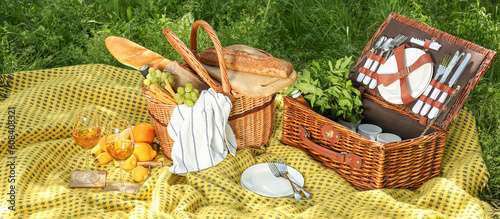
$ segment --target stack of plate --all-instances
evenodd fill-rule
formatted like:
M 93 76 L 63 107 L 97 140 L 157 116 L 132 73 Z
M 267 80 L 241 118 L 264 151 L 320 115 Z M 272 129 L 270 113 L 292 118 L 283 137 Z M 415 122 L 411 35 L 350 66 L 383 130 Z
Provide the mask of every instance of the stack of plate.
M 293 190 L 291 186 L 289 181 L 282 177 L 275 177 L 272 173 L 267 163 L 261 163 L 252 166 L 246 169 L 243 173 L 240 181 L 242 186 L 260 195 L 270 197 L 282 197 L 289 196 L 293 195 Z M 304 184 L 304 179 L 302 175 L 295 169 L 287 165 L 289 174 L 288 173 L 289 178 L 301 186 L 305 185 Z

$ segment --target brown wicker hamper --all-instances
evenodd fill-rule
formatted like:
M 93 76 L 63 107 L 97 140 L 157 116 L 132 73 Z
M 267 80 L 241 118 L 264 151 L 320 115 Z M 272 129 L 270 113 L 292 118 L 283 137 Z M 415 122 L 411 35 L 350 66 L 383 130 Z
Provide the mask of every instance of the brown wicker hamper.
M 233 105 L 229 117 L 229 122 L 237 139 L 238 149 L 249 147 L 256 148 L 267 144 L 272 133 L 274 118 L 274 99 L 276 94 L 260 97 L 246 97 L 238 94 L 232 90 L 228 78 L 224 59 L 221 59 L 222 55 L 222 46 L 215 32 L 207 22 L 201 20 L 194 23 L 191 33 L 191 50 L 189 50 L 179 38 L 170 30 L 166 27 L 163 31 L 169 42 L 179 53 L 186 62 L 186 67 L 191 69 L 195 73 L 209 86 L 217 92 L 222 93 L 230 98 Z M 175 106 L 162 103 L 149 96 L 145 92 L 145 86 L 143 86 L 142 91 L 147 103 L 147 107 L 161 147 L 165 155 L 170 158 L 172 147 L 174 142 L 168 134 L 167 127 Z M 194 54 L 197 54 L 196 44 L 197 30 L 200 25 L 208 34 L 214 45 L 218 54 L 222 78 L 221 83 L 210 77 Z
M 369 41 L 350 73 L 350 78 L 355 78 L 375 40 L 382 35 L 394 36 L 399 33 L 426 38 L 436 37 L 443 46 L 439 51 L 428 50 L 434 60 L 441 60 L 442 54 L 458 50 L 472 53 L 472 59 L 457 83 L 462 89 L 452 98 L 448 106 L 436 119 L 432 124 L 425 118 L 411 111 L 414 102 L 406 105 L 390 103 L 383 99 L 377 89 L 371 90 L 360 84 L 353 83 L 363 91 L 364 118 L 363 123 L 371 123 L 381 126 L 384 132 L 391 132 L 399 135 L 405 140 L 383 144 L 366 139 L 349 129 L 327 118 L 322 116 L 289 97 L 284 97 L 283 130 L 282 142 L 303 149 L 319 162 L 325 166 L 334 170 L 359 190 L 365 190 L 383 188 L 396 188 L 415 189 L 431 178 L 439 176 L 442 159 L 450 124 L 454 121 L 469 94 L 485 73 L 491 64 L 497 53 L 493 51 L 456 37 L 395 13 L 391 13 Z M 430 129 L 424 136 L 420 135 L 428 125 L 432 125 Z

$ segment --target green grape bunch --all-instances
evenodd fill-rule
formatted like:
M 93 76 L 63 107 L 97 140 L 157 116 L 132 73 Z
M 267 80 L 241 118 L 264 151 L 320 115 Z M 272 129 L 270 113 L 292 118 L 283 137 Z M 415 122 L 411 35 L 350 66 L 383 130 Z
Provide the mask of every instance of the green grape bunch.
M 198 89 L 194 88 L 192 84 L 188 81 L 186 81 L 184 85 L 184 87 L 179 87 L 177 88 L 177 92 L 174 96 L 174 99 L 178 102 L 179 106 L 181 104 L 185 104 L 190 107 L 193 107 L 195 102 L 197 101 L 199 97 L 199 93 Z
M 165 80 L 167 79 L 171 87 L 174 87 L 175 83 L 174 78 L 170 72 L 163 72 L 157 69 L 156 70 L 152 67 L 149 67 L 148 73 L 143 83 L 148 86 L 152 84 L 156 84 L 162 87 L 165 87 L 166 85 Z

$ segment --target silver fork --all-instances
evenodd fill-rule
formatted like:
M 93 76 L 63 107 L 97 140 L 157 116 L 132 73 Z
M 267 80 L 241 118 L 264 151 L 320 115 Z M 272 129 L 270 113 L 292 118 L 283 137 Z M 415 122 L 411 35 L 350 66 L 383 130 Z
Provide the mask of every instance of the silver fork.
M 385 58 L 389 58 L 393 53 L 394 51 L 393 49 L 401 45 L 404 41 L 408 39 L 409 38 L 405 35 L 399 35 L 401 36 L 397 39 L 394 40 L 396 41 L 392 47 L 391 49 L 390 47 L 390 52 L 387 54 Z
M 275 177 L 283 177 L 278 168 L 273 162 L 269 162 L 267 163 L 272 173 Z M 289 181 L 294 193 L 294 196 L 296 201 L 300 201 L 302 198 L 299 192 L 295 187 L 291 180 L 288 179 L 288 177 L 286 177 Z
M 296 186 L 297 189 L 304 193 L 305 196 L 309 199 L 313 198 L 312 197 L 312 194 L 304 188 L 292 180 L 288 177 L 288 171 L 287 166 L 285 163 L 284 159 L 281 159 L 281 158 L 277 160 L 277 165 L 281 175 L 285 177 Z
M 406 35 L 400 34 L 399 33 L 389 45 L 388 48 L 388 52 L 385 57 L 385 58 L 389 58 L 393 53 L 394 48 L 398 47 L 399 46 L 408 38 Z M 377 85 L 377 81 L 374 77 L 369 84 L 369 88 L 371 89 L 374 89 Z M 377 69 L 373 71 L 377 73 L 379 69 L 382 68 L 383 64 Z
M 436 72 L 436 75 L 434 76 L 434 80 L 436 80 L 442 75 L 443 75 L 452 58 L 450 55 L 446 54 L 444 54 Z M 424 104 L 424 102 L 420 100 L 418 100 L 412 109 L 413 112 L 417 114 L 421 111 L 422 107 Z M 430 83 L 422 95 L 427 96 L 428 96 L 433 87 Z

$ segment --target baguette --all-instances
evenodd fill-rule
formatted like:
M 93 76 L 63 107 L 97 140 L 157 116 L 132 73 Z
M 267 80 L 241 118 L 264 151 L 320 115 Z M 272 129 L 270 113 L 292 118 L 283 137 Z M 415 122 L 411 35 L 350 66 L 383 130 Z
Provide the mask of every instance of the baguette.
M 165 66 L 173 62 L 152 51 L 145 48 L 144 47 L 124 38 L 114 36 L 106 37 L 105 44 L 109 51 L 118 61 L 127 66 L 137 69 L 137 70 L 144 65 L 147 65 L 156 69 L 164 70 Z
M 223 48 L 224 60 L 225 60 L 227 69 L 238 71 L 274 77 L 281 78 L 287 78 L 293 71 L 293 65 L 288 61 L 268 56 L 255 55 L 244 51 L 235 50 L 230 48 L 225 47 Z M 207 49 L 199 54 L 199 59 L 202 63 L 213 66 L 218 66 L 219 64 L 218 59 L 215 48 L 213 47 Z

